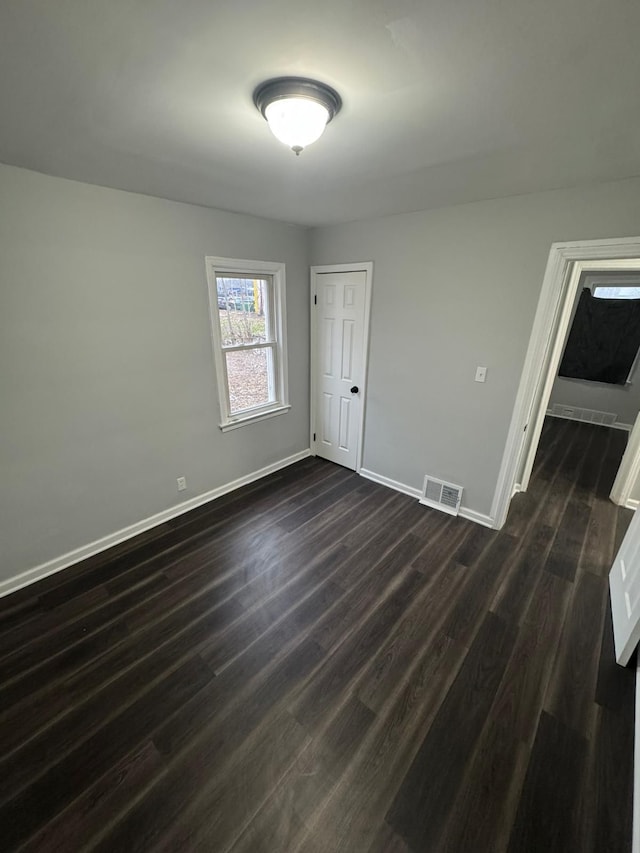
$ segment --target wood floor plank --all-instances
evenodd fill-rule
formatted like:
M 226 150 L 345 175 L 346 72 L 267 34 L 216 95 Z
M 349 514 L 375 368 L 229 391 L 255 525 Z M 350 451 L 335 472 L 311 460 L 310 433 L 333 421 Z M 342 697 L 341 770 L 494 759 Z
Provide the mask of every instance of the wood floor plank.
M 588 524 L 585 541 L 579 564 L 581 570 L 602 576 L 608 576 L 608 571 L 613 563 L 617 509 L 615 505 L 608 500 L 598 500 L 593 502 Z
M 229 853 L 273 853 L 273 851 L 288 851 L 294 849 L 300 837 L 305 836 L 306 828 L 290 804 L 293 787 L 292 775 L 296 772 L 297 767 L 295 761 L 290 770 L 283 778 L 275 793 L 268 799 L 229 849 Z M 308 853 L 318 853 L 319 849 L 309 840 L 307 847 Z
M 483 725 L 501 679 L 515 638 L 515 629 L 489 612 L 420 749 L 411 765 L 386 817 L 390 826 L 415 849 L 435 849 L 459 788 L 464 770 Z
M 551 418 L 546 420 L 528 493 L 516 495 L 503 531 L 492 531 L 428 507 L 322 459 L 307 459 L 172 520 L 0 601 L 0 815 L 3 851 L 196 849 L 250 853 L 509 853 L 541 850 L 588 853 L 629 850 L 635 670 L 614 664 L 606 574 L 633 512 L 610 504 L 607 496 L 627 439 L 621 430 Z
M 179 544 L 163 552 L 154 559 L 155 570 L 165 570 L 159 579 L 154 571 L 146 577 L 142 593 L 134 594 L 127 599 L 121 596 L 116 599 L 110 598 L 98 612 L 93 608 L 90 621 L 85 613 L 83 619 L 69 624 L 65 623 L 63 632 L 58 631 L 56 637 L 37 635 L 34 643 L 28 644 L 22 637 L 19 652 L 3 663 L 8 672 L 22 672 L 41 660 L 43 649 L 48 657 L 54 655 L 59 648 L 66 649 L 74 642 L 85 641 L 103 625 L 111 624 L 116 617 L 120 617 L 142 597 L 146 606 L 146 620 L 150 618 L 152 612 L 146 603 L 150 598 L 160 612 L 165 601 L 158 602 L 157 595 L 158 589 L 150 588 L 149 584 L 159 580 L 157 587 L 164 588 L 168 577 L 173 579 L 197 572 L 201 575 L 206 570 L 210 576 L 214 568 L 220 573 L 224 566 L 221 562 L 222 558 L 232 552 L 229 562 L 233 565 L 238 558 L 236 541 L 227 541 L 231 534 L 226 528 L 222 538 L 215 537 L 215 563 L 210 563 L 207 558 L 212 544 L 203 542 L 194 552 L 192 544 Z M 304 501 L 314 499 L 329 487 L 335 478 L 334 473 L 330 479 L 321 478 L 320 482 L 301 490 Z M 259 543 L 261 555 L 266 551 L 264 537 L 256 540 L 257 530 L 254 521 L 253 533 L 247 546 L 254 554 Z M 288 513 L 292 509 L 288 501 L 276 503 L 280 513 Z M 200 585 L 196 576 L 192 587 L 197 590 Z M 274 554 L 278 553 L 278 543 L 274 538 Z M 112 579 L 108 585 L 111 592 L 116 581 Z M 241 517 L 241 527 L 247 526 L 246 518 Z M 270 523 L 281 515 L 270 516 Z M 136 563 L 133 569 L 138 569 L 140 564 Z M 130 584 L 133 578 L 127 577 Z
M 177 662 L 188 659 L 200 645 L 206 642 L 214 631 L 223 630 L 225 623 L 231 623 L 240 613 L 238 605 L 231 601 L 204 614 L 191 623 L 187 622 L 177 633 L 171 634 L 163 640 L 155 635 L 139 637 L 130 646 L 124 645 L 117 646 L 114 653 L 98 657 L 101 666 L 88 666 L 60 685 L 55 678 L 31 700 L 27 696 L 27 702 L 17 706 L 4 716 L 0 732 L 0 754 L 11 753 L 23 743 L 28 742 L 35 732 L 44 731 L 58 720 L 58 714 L 63 715 L 72 712 L 75 703 L 92 698 L 94 694 L 115 681 L 118 689 L 124 684 L 134 685 L 129 688 L 135 697 L 140 688 L 166 670 L 167 655 L 172 655 Z
M 520 794 L 522 782 L 538 722 L 539 711 L 551 673 L 552 662 L 543 650 L 556 646 L 568 606 L 571 589 L 568 582 L 547 573 L 540 573 L 528 608 L 477 748 L 449 817 L 439 850 L 450 853 L 472 849 L 476 853 L 497 853 L 506 849 Z
M 316 644 L 304 642 L 294 656 L 249 694 L 244 701 L 238 701 L 221 715 L 214 714 L 202 730 L 189 732 L 186 740 L 181 741 L 179 752 L 172 753 L 168 771 L 130 810 L 95 849 L 100 850 L 146 850 L 162 841 L 173 828 L 184 828 L 180 822 L 189 804 L 194 809 L 207 791 L 214 796 L 224 788 L 230 766 L 236 758 L 243 761 L 253 745 L 269 740 L 268 733 L 279 742 L 283 734 L 290 733 L 297 749 L 307 742 L 307 735 L 283 707 L 287 693 L 296 681 L 305 677 L 317 664 L 322 655 Z M 160 739 L 153 738 L 157 746 L 162 750 Z
M 439 632 L 411 665 L 403 683 L 389 696 L 383 712 L 377 714 L 377 721 L 346 771 L 327 793 L 319 791 L 312 813 L 305 812 L 304 819 L 309 828 L 306 835 L 293 850 L 305 851 L 308 838 L 321 839 L 320 849 L 326 852 L 366 851 L 373 842 L 383 819 L 423 738 L 429 730 L 440 706 L 442 695 L 446 693 L 455 679 L 467 650 Z
M 605 453 L 600 475 L 596 489 L 596 494 L 598 498 L 606 499 L 611 491 L 628 439 L 628 433 L 622 430 L 609 430 L 609 444 Z
M 413 561 L 412 566 L 427 576 L 434 571 L 446 561 L 453 559 L 457 560 L 457 556 L 465 549 L 467 553 L 467 565 L 474 545 L 467 550 L 467 540 L 473 536 L 475 526 L 467 523 L 460 519 L 454 518 L 445 522 L 443 532 L 439 535 L 434 535 Z
M 204 658 L 218 675 L 237 658 L 279 624 L 290 617 L 297 619 L 297 612 L 307 599 L 327 583 L 333 583 L 333 577 L 339 572 L 347 550 L 341 544 L 307 564 L 308 571 L 248 612 L 242 614 L 228 629 L 208 643 L 202 651 Z M 323 599 L 326 607 L 327 600 Z
M 344 642 L 297 700 L 291 710 L 295 717 L 311 732 L 331 710 L 334 703 L 339 702 L 341 694 L 349 685 L 358 672 L 365 666 L 398 620 L 404 609 L 418 590 L 423 581 L 419 573 L 410 571 L 362 625 L 360 629 L 352 634 L 349 640 Z
M 142 533 L 59 573 L 54 574 L 36 584 L 39 597 L 51 594 L 58 600 L 66 602 L 72 595 L 80 593 L 89 586 L 109 580 L 131 567 L 146 563 L 168 549 L 184 547 L 184 543 L 191 539 L 192 531 L 205 539 L 212 529 L 206 524 L 206 516 L 211 506 L 215 517 L 214 525 L 222 525 L 228 514 L 227 504 L 235 504 L 234 511 L 242 516 L 246 508 L 243 502 L 247 497 L 264 491 L 272 502 L 274 486 L 297 476 L 309 465 L 309 460 L 303 460 L 285 470 L 222 497 L 206 507 L 198 509 Z M 314 488 L 326 476 L 334 476 L 339 467 L 328 463 L 316 466 L 311 478 Z M 26 587 L 12 594 L 11 598 L 20 601 L 32 595 L 32 587 Z M 206 514 L 204 528 L 201 512 Z M 5 607 L 0 599 L 0 612 Z
M 590 788 L 591 799 L 587 800 L 586 806 L 591 818 L 591 850 L 595 853 L 625 853 L 631 852 L 632 824 L 633 761 L 634 727 L 630 714 L 603 707 L 600 712 L 595 740 L 595 755 L 594 768 L 598 779 Z
M 171 759 L 188 751 L 199 738 L 208 738 L 212 735 L 223 735 L 224 749 L 228 750 L 251 731 L 252 726 L 256 724 L 276 705 L 285 703 L 290 696 L 320 665 L 325 657 L 323 650 L 313 640 L 305 639 L 279 658 L 274 653 L 280 635 L 276 632 L 273 645 L 253 649 L 241 659 L 241 665 L 235 664 L 214 680 L 161 724 L 153 734 L 154 742 L 162 754 Z M 212 738 L 213 750 L 221 743 Z
M 585 739 L 547 713 L 543 711 L 523 786 L 521 797 L 508 848 L 509 853 L 521 853 L 526 850 L 554 853 L 584 853 L 578 825 L 579 811 L 587 744 Z
M 336 781 L 351 762 L 376 720 L 376 715 L 360 702 L 356 696 L 349 696 L 326 728 L 314 737 L 289 769 L 286 777 L 265 803 L 254 821 L 258 826 L 267 831 L 275 845 L 272 849 L 293 850 L 304 840 L 304 849 L 322 849 L 324 842 L 321 836 L 317 843 L 309 835 L 305 821 L 312 815 L 319 801 L 331 791 Z M 247 849 L 248 838 L 256 838 L 256 827 L 250 824 L 234 845 L 232 850 Z
M 347 557 L 343 564 L 343 578 L 349 578 L 354 573 L 359 580 L 352 587 L 347 580 L 347 594 L 314 631 L 313 637 L 329 652 L 350 636 L 367 617 L 377 603 L 385 598 L 389 588 L 394 586 L 407 572 L 411 577 L 411 582 L 417 589 L 422 583 L 410 564 L 422 547 L 420 540 L 410 532 L 396 539 L 396 546 L 382 555 L 378 553 L 377 557 L 369 557 L 370 551 L 368 546 Z M 375 583 L 370 582 L 375 575 Z M 352 573 L 355 564 L 358 568 Z
M 544 702 L 544 708 L 567 726 L 589 739 L 591 735 L 595 712 L 595 700 L 605 609 L 607 605 L 607 585 L 604 579 L 589 573 L 583 573 L 576 580 L 574 592 L 570 606 L 570 614 L 559 642 L 557 655 L 548 693 Z
M 202 529 L 202 519 L 194 522 L 193 516 L 198 517 L 201 509 L 182 517 L 169 524 L 145 533 L 134 539 L 82 563 L 83 582 L 104 583 L 111 597 L 123 591 L 129 593 L 136 587 L 146 587 L 153 582 L 157 572 L 187 557 L 195 557 L 201 565 L 211 550 L 211 536 L 219 549 L 219 542 L 230 539 L 234 533 L 248 525 L 244 494 L 247 489 L 254 502 L 257 495 L 262 497 L 261 502 L 251 504 L 254 515 L 251 521 L 252 528 L 260 527 L 260 518 L 267 510 L 271 510 L 267 523 L 292 510 L 287 501 L 287 494 L 298 502 L 310 499 L 345 475 L 338 467 L 332 465 L 309 471 L 300 478 L 294 476 L 300 470 L 296 464 L 288 477 L 278 472 L 275 480 L 281 487 L 274 500 L 272 480 L 258 488 L 256 484 L 224 497 L 215 502 L 215 520 Z M 54 575 L 36 585 L 44 592 L 37 598 L 42 614 L 41 620 L 31 625 L 31 636 L 39 640 L 47 626 L 41 624 L 58 601 L 65 603 L 83 594 L 74 580 L 81 567 L 73 567 L 59 575 Z M 93 625 L 96 621 L 96 609 L 86 608 L 82 614 L 85 620 L 90 611 Z M 29 637 L 22 636 L 19 645 L 24 646 Z M 286 485 L 292 476 L 294 488 Z M 234 512 L 230 512 L 225 502 L 232 505 Z M 187 535 L 192 528 L 196 535 Z M 0 599 L 0 614 L 4 605 Z M 43 600 L 49 602 L 46 609 Z
M 605 607 L 605 615 L 598 667 L 598 673 L 594 700 L 600 705 L 622 713 L 634 704 L 635 690 L 635 654 L 627 667 L 622 667 L 616 664 L 615 659 L 611 603 L 608 595 Z
M 3 828 L 3 842 L 9 848 L 27 838 L 32 833 L 34 825 L 40 827 L 73 800 L 75 789 L 88 787 L 97 779 L 109 771 L 113 763 L 119 761 L 133 748 L 174 708 L 179 706 L 214 676 L 202 661 L 194 659 L 176 671 L 154 691 L 129 708 L 96 734 L 93 738 L 42 775 L 32 785 L 0 807 L 0 824 Z
M 212 785 L 205 785 L 189 800 L 177 821 L 155 847 L 157 851 L 202 849 L 207 846 L 223 850 L 231 846 L 259 811 L 271 791 L 280 781 L 308 741 L 307 733 L 283 711 L 269 728 L 269 737 L 260 737 L 257 731 L 241 756 L 227 772 Z M 126 849 L 145 849 L 138 846 L 134 848 L 130 847 Z
M 181 596 L 173 599 L 165 592 L 162 602 L 166 611 L 169 601 L 175 607 L 183 606 L 183 611 L 171 612 L 170 617 L 159 623 L 158 629 L 147 635 L 144 641 L 137 634 L 131 642 L 111 651 L 105 660 L 100 660 L 99 668 L 93 667 L 90 671 L 83 670 L 72 681 L 77 692 L 79 687 L 86 691 L 88 684 L 98 687 L 103 679 L 102 671 L 115 661 L 121 669 L 128 660 L 135 664 L 144 653 L 145 645 L 154 652 L 162 642 L 166 642 L 167 631 L 179 629 L 185 620 L 191 631 L 191 637 L 198 628 L 193 621 L 201 618 L 200 633 L 204 630 L 209 633 L 207 626 L 208 613 L 214 615 L 214 624 L 221 630 L 228 621 L 225 617 L 225 612 L 230 614 L 232 619 L 238 615 L 232 602 L 230 607 L 225 603 L 224 592 L 231 593 L 238 587 L 237 579 L 234 575 L 227 584 L 217 584 L 215 588 L 217 595 L 221 595 L 221 600 L 211 602 L 202 595 L 197 599 L 193 597 L 200 588 L 200 583 L 183 585 L 177 590 Z M 30 682 L 23 678 L 10 695 L 16 702 L 27 692 L 32 682 L 38 683 L 39 672 L 33 672 Z M 89 658 L 94 657 L 92 643 L 83 645 Z M 145 623 L 132 621 L 129 615 L 126 625 L 144 627 Z M 71 652 L 72 670 L 78 659 L 76 646 L 75 655 Z M 143 603 L 141 607 L 143 614 L 147 606 Z M 96 639 L 102 639 L 103 635 L 99 634 Z M 243 578 L 239 578 L 241 587 Z M 185 638 L 177 638 L 183 642 Z
M 464 584 L 464 573 L 466 568 L 453 561 L 448 561 L 441 568 L 439 574 L 432 573 L 430 584 L 425 586 L 419 597 L 412 603 L 387 640 L 372 658 L 367 672 L 358 685 L 358 696 L 368 707 L 377 712 L 381 712 L 389 698 L 406 677 L 407 663 L 419 658 L 424 652 L 425 646 L 443 623 L 455 600 L 459 587 Z
M 101 728 L 111 723 L 114 717 L 135 703 L 144 702 L 146 694 L 157 689 L 157 685 L 183 664 L 194 658 L 194 650 L 199 647 L 192 630 L 181 636 L 175 641 L 157 649 L 155 653 L 130 669 L 121 671 L 100 690 L 95 693 L 80 697 L 75 702 L 73 695 L 65 694 L 65 714 L 55 715 L 56 706 L 51 706 L 47 717 L 47 703 L 29 710 L 32 719 L 44 725 L 42 729 L 34 731 L 32 737 L 24 739 L 22 730 L 29 731 L 25 725 L 11 735 L 7 735 L 8 745 L 0 759 L 0 801 L 5 799 L 33 777 L 35 766 L 40 774 L 90 738 Z M 199 629 L 206 638 L 210 629 L 206 623 L 199 623 L 193 630 Z
M 554 529 L 545 524 L 537 523 L 531 527 L 526 545 L 515 556 L 515 560 L 511 571 L 507 572 L 495 596 L 491 609 L 504 620 L 519 623 L 528 605 L 529 599 L 544 567 L 554 536 Z
M 593 437 L 588 451 L 585 455 L 585 460 L 575 479 L 574 496 L 590 505 L 595 503 L 597 486 L 603 471 L 603 465 L 609 457 L 611 443 L 616 441 L 613 436 L 614 430 L 595 427 L 593 429 Z
M 126 808 L 132 796 L 139 788 L 147 785 L 164 770 L 162 758 L 151 742 L 147 741 L 120 760 L 103 776 L 90 786 L 63 811 L 52 820 L 45 824 L 41 831 L 32 836 L 21 849 L 25 853 L 44 853 L 77 849 L 79 845 L 104 831 L 116 815 Z
M 411 853 L 410 849 L 403 840 L 392 831 L 385 821 L 381 827 L 376 837 L 366 853 Z
M 489 529 L 478 525 L 472 525 L 470 529 L 470 534 L 461 546 L 456 552 L 455 559 L 460 564 L 468 567 L 473 566 L 485 549 L 495 541 L 498 535 L 495 531 Z
M 294 851 L 302 844 L 305 851 L 319 853 L 323 848 L 323 830 L 311 833 L 304 820 L 312 815 L 318 802 L 328 795 L 337 782 L 333 763 L 335 756 L 329 753 L 320 739 L 314 739 L 302 750 L 270 797 L 264 802 L 260 810 L 235 841 L 230 849 L 235 853 L 251 853 L 255 850 L 262 850 L 266 853 L 271 853 L 275 850 Z
M 471 568 L 469 582 L 461 593 L 443 628 L 447 634 L 465 644 L 471 643 L 484 616 L 492 601 L 501 578 L 504 573 L 508 558 L 515 550 L 515 539 L 507 534 L 500 533 L 491 540 L 479 559 Z
M 532 514 L 535 513 L 536 502 L 529 494 L 520 492 L 513 497 L 509 510 L 507 519 L 502 531 L 503 532 L 516 537 L 521 537 L 531 521 Z
M 546 562 L 545 569 L 550 572 L 569 580 L 573 580 L 577 570 L 591 512 L 590 506 L 582 501 L 572 500 L 567 505 Z

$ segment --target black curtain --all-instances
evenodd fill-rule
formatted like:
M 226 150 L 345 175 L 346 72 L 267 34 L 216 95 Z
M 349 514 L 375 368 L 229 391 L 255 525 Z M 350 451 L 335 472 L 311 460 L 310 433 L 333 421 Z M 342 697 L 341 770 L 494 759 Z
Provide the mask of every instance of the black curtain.
M 594 298 L 589 288 L 585 288 L 582 292 L 559 370 L 560 376 L 624 385 L 640 345 L 640 300 Z

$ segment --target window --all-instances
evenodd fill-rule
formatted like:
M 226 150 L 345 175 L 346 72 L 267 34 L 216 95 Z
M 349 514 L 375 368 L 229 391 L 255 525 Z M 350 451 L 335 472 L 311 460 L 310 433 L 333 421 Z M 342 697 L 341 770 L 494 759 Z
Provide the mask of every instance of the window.
M 206 261 L 209 290 L 213 342 L 221 415 L 220 427 L 224 431 L 264 418 L 274 416 L 288 410 L 284 305 L 285 269 L 283 264 L 207 257 Z
M 593 290 L 593 297 L 605 299 L 640 299 L 640 287 L 623 285 L 619 286 L 602 286 L 596 285 Z

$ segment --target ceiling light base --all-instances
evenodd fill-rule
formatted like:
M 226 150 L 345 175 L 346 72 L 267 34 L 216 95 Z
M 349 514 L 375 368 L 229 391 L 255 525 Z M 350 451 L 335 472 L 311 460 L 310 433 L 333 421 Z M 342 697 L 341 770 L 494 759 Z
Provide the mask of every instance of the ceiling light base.
M 341 109 L 342 101 L 339 94 L 332 88 L 320 82 L 306 78 L 292 77 L 283 77 L 269 80 L 259 85 L 253 93 L 254 104 L 269 124 L 271 130 L 278 139 L 289 146 L 298 156 L 305 146 L 317 140 L 326 126 Z

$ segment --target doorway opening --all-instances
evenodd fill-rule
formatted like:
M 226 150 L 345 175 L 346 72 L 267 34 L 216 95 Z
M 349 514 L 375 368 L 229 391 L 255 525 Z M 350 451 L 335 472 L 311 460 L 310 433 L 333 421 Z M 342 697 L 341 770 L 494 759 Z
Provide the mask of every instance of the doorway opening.
M 505 522 L 512 497 L 517 492 L 527 490 L 554 382 L 557 375 L 566 337 L 570 326 L 577 293 L 584 275 L 589 273 L 640 270 L 640 238 L 625 238 L 617 240 L 585 241 L 553 244 L 551 249 L 508 437 L 492 509 L 495 527 L 499 529 Z M 637 424 L 631 435 L 620 470 L 615 486 L 620 496 L 628 493 L 634 477 L 640 470 L 640 437 Z

